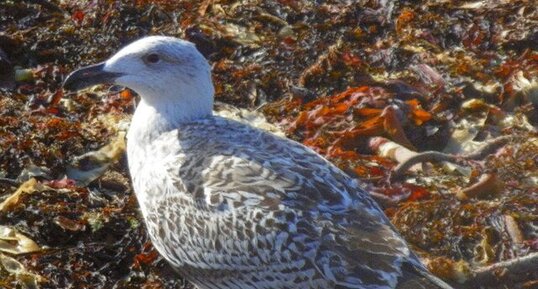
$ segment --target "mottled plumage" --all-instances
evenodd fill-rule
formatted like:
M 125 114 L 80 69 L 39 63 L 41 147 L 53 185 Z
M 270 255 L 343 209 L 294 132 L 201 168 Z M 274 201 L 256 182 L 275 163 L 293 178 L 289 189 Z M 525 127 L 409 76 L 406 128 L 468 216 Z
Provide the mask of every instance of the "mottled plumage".
M 104 64 L 104 71 L 114 74 L 117 83 L 136 88 L 142 97 L 128 135 L 128 161 L 134 187 L 152 242 L 163 257 L 181 274 L 201 289 L 347 288 L 451 288 L 428 272 L 413 254 L 374 201 L 348 176 L 313 151 L 298 143 L 235 121 L 211 115 L 212 89 L 207 64 L 191 44 L 173 38 L 151 37 L 133 43 Z M 164 87 L 158 95 L 159 79 L 155 78 L 151 89 L 144 88 L 143 78 L 123 78 L 130 71 L 122 66 L 122 62 L 143 60 L 150 53 L 164 54 L 173 65 L 163 61 L 162 72 L 147 64 L 149 70 L 160 78 L 167 79 L 174 76 L 159 77 L 164 73 L 177 73 L 178 86 Z M 128 67 L 145 67 L 131 62 Z M 182 71 L 191 71 L 192 75 L 181 75 Z M 182 66 L 174 71 L 173 66 Z

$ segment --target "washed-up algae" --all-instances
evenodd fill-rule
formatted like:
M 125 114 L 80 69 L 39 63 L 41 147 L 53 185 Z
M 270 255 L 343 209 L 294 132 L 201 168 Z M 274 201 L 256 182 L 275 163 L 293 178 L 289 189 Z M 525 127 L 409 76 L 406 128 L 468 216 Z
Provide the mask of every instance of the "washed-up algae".
M 11 201 L 0 213 L 0 224 L 17 230 L 40 245 L 36 252 L 2 258 L 12 269 L 0 269 L 0 288 L 32 287 L 35 281 L 43 288 L 190 288 L 186 282 L 176 276 L 150 245 L 129 181 L 126 162 L 120 147 L 111 145 L 125 130 L 138 98 L 131 91 L 105 87 L 64 95 L 59 87 L 66 75 L 76 67 L 101 61 L 125 44 L 145 35 L 162 34 L 185 38 L 195 43 L 213 66 L 216 100 L 246 108 L 259 110 L 291 138 L 308 145 L 363 182 L 366 189 L 385 201 L 385 211 L 401 233 L 435 273 L 456 285 L 468 277 L 468 271 L 538 251 L 538 149 L 536 129 L 538 122 L 538 55 L 534 44 L 538 41 L 537 7 L 530 1 L 491 2 L 385 1 L 324 1 L 320 4 L 309 1 L 95 1 L 5 1 L 0 4 L 0 84 L 3 88 L 0 103 L 0 201 Z M 489 140 L 513 135 L 513 140 L 480 160 L 462 160 L 457 166 L 434 162 L 419 170 L 409 170 L 397 181 L 390 176 L 398 161 L 377 153 L 370 138 L 382 137 L 417 153 L 430 150 L 459 155 L 468 154 Z M 486 288 L 532 288 L 538 278 L 536 273 L 488 284 Z M 494 176 L 495 185 L 467 199 L 457 198 L 485 176 Z M 38 185 L 9 200 L 18 188 L 34 178 Z M 111 151 L 101 151 L 107 144 Z

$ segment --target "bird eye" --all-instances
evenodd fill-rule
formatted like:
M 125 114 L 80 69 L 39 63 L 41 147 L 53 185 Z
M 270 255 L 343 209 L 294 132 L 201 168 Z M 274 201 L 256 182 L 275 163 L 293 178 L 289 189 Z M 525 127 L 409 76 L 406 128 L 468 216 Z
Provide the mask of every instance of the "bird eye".
M 150 54 L 149 54 L 145 56 L 145 62 L 148 63 L 156 63 L 160 61 L 160 59 L 159 55 L 158 55 L 154 53 Z

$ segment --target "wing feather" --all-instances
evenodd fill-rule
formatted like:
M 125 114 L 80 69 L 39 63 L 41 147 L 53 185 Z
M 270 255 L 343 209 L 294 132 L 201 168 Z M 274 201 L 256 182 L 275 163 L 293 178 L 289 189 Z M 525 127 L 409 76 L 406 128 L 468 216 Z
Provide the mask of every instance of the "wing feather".
M 395 288 L 399 278 L 407 275 L 403 264 L 408 264 L 416 270 L 427 272 L 409 250 L 405 242 L 396 232 L 377 204 L 348 176 L 316 153 L 300 144 L 232 121 L 217 118 L 210 123 L 193 123 L 179 129 L 178 151 L 170 150 L 170 154 L 160 166 L 164 167 L 168 193 L 158 201 L 158 206 L 169 212 L 167 221 L 155 220 L 156 224 L 165 222 L 168 229 L 183 233 L 170 240 L 178 246 L 189 244 L 198 250 L 192 252 L 171 248 L 163 249 L 179 267 L 192 267 L 192 272 L 201 267 L 214 269 L 212 275 L 219 271 L 222 278 L 231 272 L 241 272 L 262 278 L 270 272 L 288 272 L 281 277 L 289 283 L 306 282 L 318 284 L 320 288 Z M 297 279 L 297 272 L 306 272 L 303 279 Z M 154 217 L 158 219 L 162 212 L 156 212 Z M 207 137 L 200 137 L 202 131 Z M 208 135 L 220 136 L 212 138 Z

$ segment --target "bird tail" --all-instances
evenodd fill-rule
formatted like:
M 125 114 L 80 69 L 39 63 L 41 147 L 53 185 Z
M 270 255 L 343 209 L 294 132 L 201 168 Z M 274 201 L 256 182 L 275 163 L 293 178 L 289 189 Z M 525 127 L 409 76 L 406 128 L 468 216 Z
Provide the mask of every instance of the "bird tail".
M 395 289 L 454 289 L 453 287 L 426 271 L 416 267 L 410 264 L 407 264 L 402 267 L 403 275 L 398 279 L 398 284 Z

